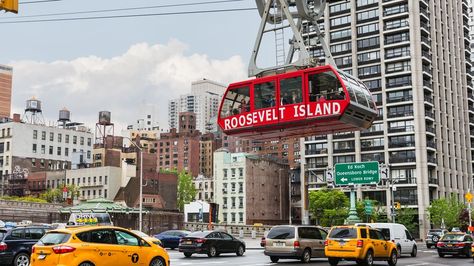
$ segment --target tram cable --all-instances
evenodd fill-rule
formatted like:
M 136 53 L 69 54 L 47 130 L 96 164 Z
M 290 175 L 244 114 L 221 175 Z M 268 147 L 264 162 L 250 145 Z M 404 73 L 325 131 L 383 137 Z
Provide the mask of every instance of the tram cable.
M 136 10 L 151 9 L 166 8 L 173 7 L 192 6 L 212 4 L 217 4 L 235 2 L 241 2 L 245 0 L 220 0 L 218 1 L 196 2 L 189 3 L 169 4 L 162 5 L 146 6 L 139 7 L 119 8 L 113 9 L 91 10 L 84 11 L 68 12 L 56 13 L 44 14 L 32 15 L 13 17 L 0 17 L 0 20 L 11 19 L 15 19 L 32 18 L 36 17 L 59 16 L 69 15 L 86 14 L 95 13 L 110 12 L 127 11 Z M 46 1 L 64 1 L 62 0 L 43 0 Z M 35 2 L 23 2 L 26 3 L 37 3 Z M 38 1 L 41 2 L 43 1 Z
M 139 17 L 166 16 L 173 15 L 184 15 L 197 14 L 220 13 L 232 12 L 249 11 L 253 11 L 258 8 L 245 8 L 227 9 L 205 10 L 190 11 L 172 12 L 157 13 L 139 14 L 122 15 L 108 16 L 84 17 L 62 18 L 45 19 L 35 20 L 11 21 L 0 21 L 0 24 L 10 24 L 31 23 L 46 22 L 69 21 L 91 20 L 106 19 L 124 18 Z

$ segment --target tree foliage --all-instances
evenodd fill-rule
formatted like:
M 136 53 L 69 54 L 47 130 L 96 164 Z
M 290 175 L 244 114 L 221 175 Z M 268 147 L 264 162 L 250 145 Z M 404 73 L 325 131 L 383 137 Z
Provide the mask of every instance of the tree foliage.
M 431 205 L 428 209 L 430 216 L 431 223 L 435 225 L 436 227 L 440 227 L 443 220 L 446 227 L 449 228 L 456 227 L 460 227 L 460 220 L 459 218 L 462 211 L 466 205 L 459 201 L 456 196 L 452 195 L 450 197 L 446 198 L 439 199 L 432 201 Z
M 348 217 L 349 199 L 342 191 L 338 190 L 332 190 L 324 189 L 326 190 L 311 191 L 309 194 L 309 210 L 312 216 L 316 223 L 322 226 L 330 226 L 343 224 L 345 219 Z
M 50 203 L 60 203 L 66 201 L 63 197 L 63 195 L 62 188 L 52 188 L 54 189 L 49 189 L 45 192 L 40 195 L 39 198 L 44 200 Z M 68 193 L 68 198 L 72 198 L 73 199 L 79 197 L 79 187 L 74 185 L 67 185 Z
M 19 196 L 3 196 L 5 197 L 0 197 L 1 200 L 17 201 L 24 202 L 44 203 L 47 203 L 47 201 L 43 199 L 31 196 L 17 197 Z
M 416 210 L 412 208 L 404 207 L 399 210 L 396 217 L 396 222 L 405 225 L 409 232 L 413 234 L 416 230 L 417 226 L 416 228 L 417 221 L 415 221 L 416 216 L 417 212 Z
M 184 170 L 179 173 L 178 178 L 178 189 L 177 193 L 178 193 L 177 197 L 178 201 L 178 207 L 180 211 L 184 211 L 184 205 L 194 200 L 197 193 L 197 191 L 193 183 L 192 176 L 185 171 Z

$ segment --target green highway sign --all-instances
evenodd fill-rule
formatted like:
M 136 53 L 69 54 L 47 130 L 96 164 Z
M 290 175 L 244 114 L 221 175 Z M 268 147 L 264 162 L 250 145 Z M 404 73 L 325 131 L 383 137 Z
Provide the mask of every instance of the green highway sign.
M 380 181 L 379 166 L 379 162 L 363 162 L 359 163 L 341 163 L 335 164 L 334 171 L 334 177 L 335 185 L 340 186 L 362 184 L 378 184 Z

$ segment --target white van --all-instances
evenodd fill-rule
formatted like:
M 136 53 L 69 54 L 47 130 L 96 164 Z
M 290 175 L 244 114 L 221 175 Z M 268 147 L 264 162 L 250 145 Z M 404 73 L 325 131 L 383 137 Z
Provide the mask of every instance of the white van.
M 417 253 L 417 247 L 416 242 L 410 233 L 404 225 L 395 223 L 366 223 L 374 228 L 381 230 L 384 235 L 389 237 L 391 241 L 397 244 L 398 255 L 406 254 L 416 258 Z

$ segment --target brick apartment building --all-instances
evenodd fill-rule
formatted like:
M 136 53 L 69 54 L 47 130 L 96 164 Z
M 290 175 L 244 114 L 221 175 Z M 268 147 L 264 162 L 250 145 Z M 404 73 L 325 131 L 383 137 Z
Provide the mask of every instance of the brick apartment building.
M 11 106 L 12 86 L 12 68 L 8 66 L 2 65 L 0 65 L 0 118 L 10 117 L 11 113 Z

